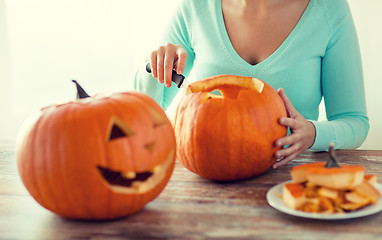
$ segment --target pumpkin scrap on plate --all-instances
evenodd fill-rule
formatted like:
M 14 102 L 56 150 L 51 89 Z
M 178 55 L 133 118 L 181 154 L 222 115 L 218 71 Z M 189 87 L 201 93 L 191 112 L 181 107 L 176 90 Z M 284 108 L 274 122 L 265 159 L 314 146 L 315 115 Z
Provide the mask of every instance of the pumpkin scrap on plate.
M 322 213 L 327 214 L 351 212 L 372 204 L 376 204 L 381 195 L 375 187 L 377 179 L 376 175 L 365 175 L 365 169 L 360 166 L 338 164 L 334 152 L 333 144 L 329 148 L 330 159 L 326 162 L 317 162 L 296 166 L 291 170 L 292 182 L 286 183 L 283 187 L 283 201 L 289 208 L 311 213 Z

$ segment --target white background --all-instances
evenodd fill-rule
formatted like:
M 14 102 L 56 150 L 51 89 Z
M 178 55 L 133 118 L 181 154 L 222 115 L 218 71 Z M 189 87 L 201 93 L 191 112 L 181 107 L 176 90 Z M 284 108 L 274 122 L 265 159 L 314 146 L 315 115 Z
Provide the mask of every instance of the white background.
M 105 92 L 127 90 L 136 68 L 155 46 L 177 0 L 142 0 L 138 1 L 114 0 L 0 0 L 0 139 L 14 139 L 21 124 L 29 115 L 47 105 L 69 101 L 75 97 L 75 89 L 71 79 L 77 79 L 90 94 Z M 368 138 L 361 148 L 368 149 L 382 149 L 382 42 L 382 0 L 349 0 L 359 37 L 363 61 L 368 111 L 371 127 Z M 325 119 L 322 113 L 319 119 Z

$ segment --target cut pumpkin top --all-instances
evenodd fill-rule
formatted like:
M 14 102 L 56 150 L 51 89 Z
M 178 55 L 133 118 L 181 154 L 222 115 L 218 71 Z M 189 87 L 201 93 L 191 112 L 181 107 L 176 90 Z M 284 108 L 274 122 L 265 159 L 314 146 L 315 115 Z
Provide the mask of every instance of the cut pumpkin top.
M 306 171 L 306 173 L 319 174 L 332 174 L 336 173 L 355 172 L 363 172 L 365 171 L 364 167 L 355 165 L 348 165 L 340 164 L 341 168 L 335 168 L 337 167 L 331 168 L 326 168 L 325 166 L 326 162 L 314 162 L 316 163 L 312 163 L 301 165 L 300 165 L 293 167 L 291 171 L 292 173 L 296 171 Z

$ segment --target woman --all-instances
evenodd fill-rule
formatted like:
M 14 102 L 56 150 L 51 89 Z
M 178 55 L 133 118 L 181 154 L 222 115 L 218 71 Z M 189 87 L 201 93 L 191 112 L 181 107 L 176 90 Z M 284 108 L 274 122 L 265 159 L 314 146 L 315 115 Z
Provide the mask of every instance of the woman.
M 168 27 L 162 46 L 151 53 L 152 75 L 145 73 L 143 68 L 135 75 L 134 88 L 150 95 L 166 109 L 178 90 L 175 84 L 171 85 L 171 73 L 173 69 L 187 77 L 194 67 L 196 79 L 201 79 L 215 75 L 227 74 L 256 77 L 266 82 L 276 89 L 284 102 L 288 112 L 288 117 L 279 119 L 281 124 L 290 128 L 290 134 L 275 141 L 275 145 L 280 146 L 287 146 L 274 154 L 280 160 L 274 164 L 274 168 L 289 162 L 305 150 L 326 151 L 330 142 L 334 142 L 337 148 L 355 148 L 361 145 L 366 138 L 369 128 L 369 122 L 366 111 L 362 66 L 357 36 L 349 7 L 345 0 L 183 0 Z M 317 121 L 319 113 L 319 105 L 323 97 L 325 102 L 327 121 Z

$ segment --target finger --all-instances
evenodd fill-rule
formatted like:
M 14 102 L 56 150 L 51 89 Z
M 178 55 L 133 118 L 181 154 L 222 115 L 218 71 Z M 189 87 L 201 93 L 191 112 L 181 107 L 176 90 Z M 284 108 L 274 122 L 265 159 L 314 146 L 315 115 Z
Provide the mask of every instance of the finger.
M 302 145 L 299 143 L 295 143 L 297 144 L 293 144 L 286 148 L 279 150 L 275 153 L 275 157 L 278 158 L 284 158 L 288 156 L 296 153 L 298 154 L 302 152 L 301 149 Z
M 158 52 L 154 51 L 151 53 L 150 60 L 151 68 L 153 77 L 156 78 L 157 78 L 157 53 Z
M 276 168 L 280 166 L 284 165 L 295 158 L 302 152 L 298 146 L 297 145 L 293 145 L 291 146 L 283 149 L 276 152 L 275 155 L 276 158 L 281 159 L 273 165 L 273 168 Z
M 280 117 L 279 120 L 280 125 L 284 126 L 289 127 L 292 129 L 296 129 L 301 125 L 300 122 L 292 118 Z
M 297 134 L 290 134 L 290 135 L 277 139 L 275 143 L 275 146 L 280 147 L 288 145 L 292 145 L 298 142 L 300 138 Z M 280 157 L 279 155 L 278 157 Z
M 295 118 L 296 114 L 298 114 L 298 113 L 289 99 L 286 95 L 284 91 L 284 89 L 280 88 L 277 92 L 283 101 L 286 108 L 289 116 L 293 118 Z
M 278 161 L 271 167 L 274 169 L 275 169 L 282 166 L 287 164 L 290 160 L 286 158 L 283 159 Z
M 164 46 L 162 46 L 158 49 L 157 54 L 157 78 L 161 84 L 162 83 L 164 82 L 164 61 L 165 51 L 166 51 Z
M 167 88 L 171 86 L 172 77 L 172 73 L 174 64 L 174 54 L 172 51 L 172 49 L 167 48 L 167 49 L 164 60 L 164 80 Z
M 187 58 L 187 54 L 185 50 L 181 47 L 179 47 L 177 51 L 177 58 L 178 56 L 177 66 L 176 70 L 179 75 L 183 74 L 183 73 L 185 66 Z
M 299 155 L 297 154 L 293 154 L 291 155 L 290 155 L 286 157 L 281 160 L 276 162 L 272 167 L 274 169 L 275 169 L 284 165 L 285 165 L 291 161 Z

